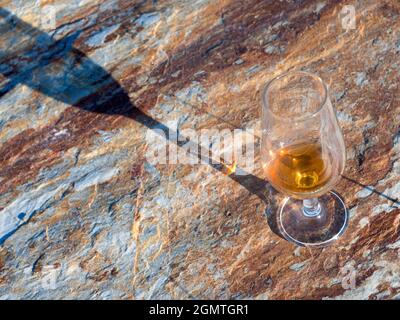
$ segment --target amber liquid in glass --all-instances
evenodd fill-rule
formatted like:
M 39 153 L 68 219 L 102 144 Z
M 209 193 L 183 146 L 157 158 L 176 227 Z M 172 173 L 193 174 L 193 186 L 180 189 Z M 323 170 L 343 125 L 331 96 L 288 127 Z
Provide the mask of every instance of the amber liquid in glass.
M 300 143 L 287 146 L 279 150 L 267 169 L 267 176 L 273 186 L 290 194 L 297 193 L 311 193 L 323 187 L 329 182 L 332 172 L 329 161 L 323 157 L 321 145 L 316 143 Z

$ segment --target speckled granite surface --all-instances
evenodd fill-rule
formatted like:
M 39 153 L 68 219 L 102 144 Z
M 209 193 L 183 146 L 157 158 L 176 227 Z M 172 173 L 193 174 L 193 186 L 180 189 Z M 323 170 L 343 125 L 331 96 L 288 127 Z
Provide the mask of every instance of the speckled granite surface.
M 154 299 L 229 298 L 291 299 L 352 298 L 386 299 L 400 297 L 400 203 L 400 106 L 400 4 L 397 0 L 379 1 L 236 1 L 232 0 L 208 1 L 46 0 L 0 0 L 0 298 Z M 176 128 L 259 129 L 260 104 L 259 91 L 261 86 L 279 73 L 294 68 L 317 73 L 328 83 L 347 145 L 347 166 L 342 180 L 336 189 L 345 199 L 352 213 L 348 229 L 336 245 L 323 249 L 296 248 L 273 232 L 273 204 L 280 196 L 271 191 L 258 169 L 246 176 L 225 173 L 219 166 L 199 165 L 151 165 L 146 159 L 146 131 L 167 126 Z M 354 6 L 356 17 L 355 29 L 343 27 L 343 8 L 345 4 Z M 43 23 L 43 10 L 49 6 L 56 9 L 56 28 Z

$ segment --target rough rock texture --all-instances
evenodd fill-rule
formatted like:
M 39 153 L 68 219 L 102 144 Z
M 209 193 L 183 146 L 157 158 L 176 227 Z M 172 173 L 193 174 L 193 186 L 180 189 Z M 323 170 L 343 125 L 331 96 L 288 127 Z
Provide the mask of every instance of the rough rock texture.
M 400 93 L 400 4 L 397 0 L 323 1 L 210 0 L 182 1 L 82 0 L 0 0 L 0 298 L 114 299 L 187 298 L 352 299 L 387 299 L 400 297 L 400 202 Z M 154 129 L 255 128 L 259 127 L 261 85 L 280 73 L 294 68 L 318 73 L 330 85 L 330 95 L 344 133 L 348 154 L 344 176 L 337 188 L 350 208 L 351 218 L 347 231 L 334 246 L 322 249 L 297 248 L 279 237 L 269 226 L 265 212 L 273 211 L 273 200 L 281 197 L 271 192 L 259 169 L 246 176 L 238 175 L 217 165 L 151 165 L 146 158 L 146 132 Z M 347 4 L 354 5 L 356 17 L 355 29 L 344 28 L 342 7 Z M 57 13 L 55 29 L 42 21 L 43 12 L 51 4 Z

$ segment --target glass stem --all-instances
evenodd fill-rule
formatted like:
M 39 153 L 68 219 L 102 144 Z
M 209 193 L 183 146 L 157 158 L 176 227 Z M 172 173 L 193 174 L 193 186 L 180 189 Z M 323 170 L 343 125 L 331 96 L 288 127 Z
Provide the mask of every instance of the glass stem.
M 312 198 L 310 199 L 304 199 L 303 202 L 303 214 L 308 217 L 314 217 L 318 216 L 321 212 L 321 207 L 319 203 L 318 198 Z

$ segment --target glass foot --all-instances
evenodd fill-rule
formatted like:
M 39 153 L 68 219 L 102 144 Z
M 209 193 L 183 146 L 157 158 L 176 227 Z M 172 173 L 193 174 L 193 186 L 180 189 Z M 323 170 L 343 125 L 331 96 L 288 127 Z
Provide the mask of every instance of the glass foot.
M 278 225 L 281 233 L 287 240 L 293 242 L 298 245 L 303 246 L 316 247 L 329 245 L 339 237 L 346 230 L 348 219 L 348 212 L 344 203 L 340 196 L 332 191 L 318 198 L 319 202 L 318 211 L 311 215 L 307 215 L 303 208 L 303 200 L 291 198 L 286 198 L 279 209 Z

